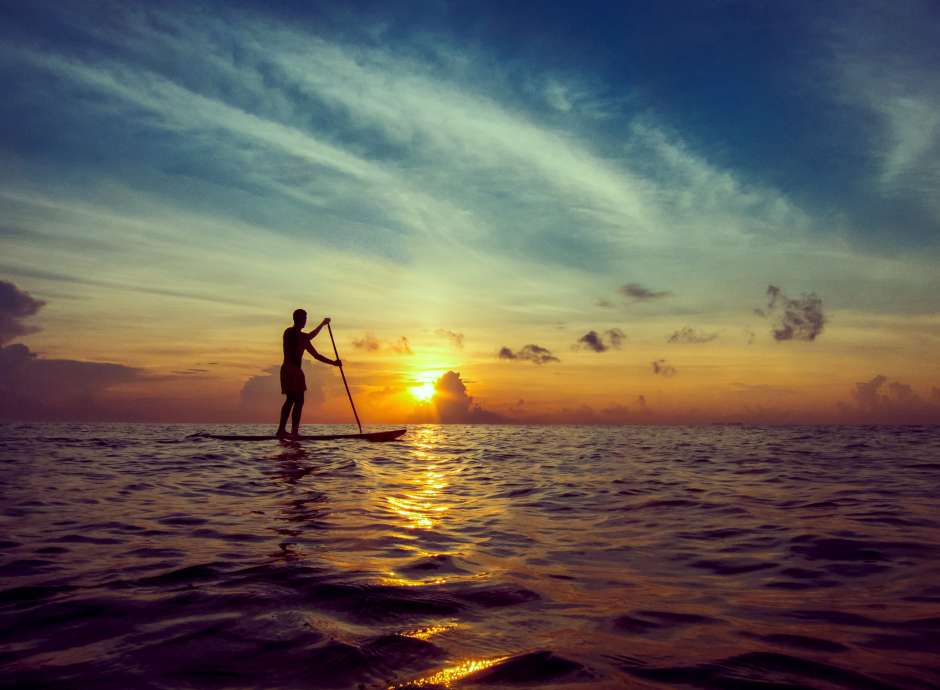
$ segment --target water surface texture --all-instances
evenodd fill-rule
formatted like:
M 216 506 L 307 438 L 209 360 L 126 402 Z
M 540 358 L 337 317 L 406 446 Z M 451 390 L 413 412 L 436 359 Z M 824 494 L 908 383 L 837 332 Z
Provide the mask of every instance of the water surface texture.
M 199 433 L 264 433 L 269 427 L 9 425 L 0 427 L 0 681 L 3 687 L 98 688 L 596 687 L 756 689 L 833 688 L 932 688 L 940 687 L 940 430 L 936 428 L 577 427 L 413 426 L 401 442 L 245 443 L 212 441 Z M 307 433 L 341 431 L 335 427 L 306 427 Z

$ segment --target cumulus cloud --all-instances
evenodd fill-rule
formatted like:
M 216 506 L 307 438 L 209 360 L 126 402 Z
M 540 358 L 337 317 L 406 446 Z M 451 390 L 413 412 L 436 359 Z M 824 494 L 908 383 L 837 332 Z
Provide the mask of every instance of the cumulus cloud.
M 5 281 L 0 281 L 0 346 L 17 337 L 35 332 L 38 328 L 22 323 L 23 319 L 30 317 L 36 314 L 46 302 L 34 298 L 28 293 L 19 289 L 12 283 Z
M 464 346 L 464 334 L 446 329 L 438 329 L 434 332 L 437 336 L 448 339 L 456 350 L 462 350 Z
M 552 362 L 558 362 L 561 360 L 552 354 L 551 351 L 536 344 L 528 344 L 514 352 L 508 347 L 504 346 L 499 350 L 498 357 L 502 359 L 510 360 L 529 361 L 535 364 L 540 365 Z
M 688 326 L 684 327 L 676 331 L 667 338 L 667 342 L 671 343 L 692 344 L 700 344 L 710 342 L 718 337 L 718 333 L 705 333 L 694 329 Z
M 599 307 L 608 309 L 614 306 L 612 302 L 604 298 L 600 298 L 596 300 L 595 305 Z
M 606 330 L 603 335 L 599 335 L 596 331 L 592 330 L 580 337 L 574 347 L 574 349 L 582 349 L 591 350 L 595 352 L 604 352 L 610 349 L 620 349 L 625 338 L 624 332 L 617 328 Z
M 396 353 L 406 355 L 414 355 L 407 338 L 408 337 L 402 336 L 399 339 L 390 344 L 390 348 Z
M 768 285 L 767 292 L 768 303 L 766 309 L 756 309 L 754 313 L 772 320 L 772 331 L 774 338 L 778 341 L 798 340 L 813 341 L 822 332 L 826 320 L 822 308 L 822 300 L 814 293 L 804 293 L 798 298 L 790 298 L 778 286 Z
M 851 421 L 870 423 L 908 424 L 917 423 L 940 423 L 940 389 L 933 387 L 927 400 L 916 392 L 910 384 L 897 381 L 891 381 L 885 376 L 880 374 L 867 381 L 857 383 L 851 393 L 851 402 L 839 404 L 840 413 Z
M 623 296 L 632 301 L 637 302 L 650 301 L 665 298 L 672 296 L 672 292 L 668 291 L 654 291 L 636 283 L 627 283 L 620 288 L 620 292 Z
M 431 403 L 420 406 L 416 409 L 414 416 L 417 421 L 437 421 L 441 423 L 498 423 L 506 420 L 500 415 L 485 409 L 468 393 L 466 384 L 461 378 L 459 372 L 449 370 L 440 377 L 434 384 L 435 392 Z
M 370 333 L 362 335 L 362 338 L 356 339 L 352 341 L 352 344 L 355 349 L 372 352 L 379 350 L 381 345 L 377 337 Z
M 678 373 L 676 368 L 668 363 L 665 359 L 659 359 L 652 362 L 652 370 L 655 375 L 661 375 L 665 377 L 670 377 L 674 376 Z

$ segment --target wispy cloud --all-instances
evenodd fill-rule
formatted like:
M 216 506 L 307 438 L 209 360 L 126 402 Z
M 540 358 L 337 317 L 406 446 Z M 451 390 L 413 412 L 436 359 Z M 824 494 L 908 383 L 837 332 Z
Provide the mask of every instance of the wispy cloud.
M 701 344 L 713 341 L 718 337 L 718 333 L 705 333 L 694 329 L 688 326 L 684 326 L 667 337 L 667 342 L 671 343 L 690 344 Z
M 360 338 L 352 340 L 352 346 L 356 349 L 370 352 L 374 352 L 379 350 L 381 346 L 379 339 L 374 334 L 366 333 Z
M 435 329 L 435 335 L 449 340 L 453 348 L 457 350 L 462 350 L 464 346 L 464 334 L 462 333 L 446 329 Z
M 670 364 L 664 359 L 658 359 L 651 363 L 653 374 L 668 377 L 675 376 L 678 372 L 676 368 Z
M 637 283 L 627 283 L 620 288 L 620 293 L 626 298 L 632 301 L 638 302 L 642 302 L 666 298 L 672 296 L 672 292 L 668 291 L 660 291 L 652 290 Z

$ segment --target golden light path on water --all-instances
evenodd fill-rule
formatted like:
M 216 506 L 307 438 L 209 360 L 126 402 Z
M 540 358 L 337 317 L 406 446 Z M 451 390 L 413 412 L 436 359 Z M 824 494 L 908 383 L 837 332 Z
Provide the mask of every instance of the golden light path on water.
M 453 683 L 473 674 L 491 667 L 509 658 L 508 656 L 492 657 L 494 658 L 465 659 L 456 664 L 443 669 L 429 676 L 413 680 L 397 685 L 389 686 L 389 690 L 405 687 L 438 686 L 449 687 Z
M 439 470 L 428 449 L 432 446 L 427 436 L 433 436 L 433 430 L 430 428 L 416 429 L 415 434 L 419 436 L 414 454 L 417 465 L 423 468 L 415 479 L 413 490 L 405 492 L 403 496 L 385 496 L 389 508 L 403 519 L 407 528 L 432 530 L 451 506 L 442 503 L 442 494 L 448 485 L 445 474 Z
M 391 510 L 401 517 L 409 529 L 431 530 L 437 526 L 451 507 L 443 502 L 444 492 L 448 486 L 446 474 L 440 471 L 430 452 L 434 438 L 434 428 L 415 429 L 416 436 L 414 456 L 420 470 L 415 480 L 415 490 L 407 492 L 402 496 L 387 496 L 386 501 Z M 424 677 L 390 686 L 390 690 L 397 688 L 430 686 L 449 687 L 455 682 L 504 661 L 508 656 L 464 659 Z M 405 636 L 425 640 L 458 627 L 455 622 L 428 626 L 417 630 L 401 633 Z M 383 583 L 412 586 L 426 586 L 446 583 L 451 578 L 437 577 L 416 582 L 389 573 L 389 577 L 383 579 Z M 430 387 L 429 399 L 433 393 L 433 384 L 424 384 Z M 420 397 L 418 389 L 411 389 L 416 397 Z M 485 573 L 473 577 L 487 577 Z

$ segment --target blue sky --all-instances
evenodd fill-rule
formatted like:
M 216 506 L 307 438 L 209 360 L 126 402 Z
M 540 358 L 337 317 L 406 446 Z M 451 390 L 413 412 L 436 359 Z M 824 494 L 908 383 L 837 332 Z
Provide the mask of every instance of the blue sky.
M 753 318 L 769 283 L 792 294 L 819 293 L 832 320 L 832 341 L 818 365 L 852 347 L 869 355 L 847 376 L 904 375 L 902 362 L 920 357 L 937 336 L 940 155 L 940 11 L 934 3 L 703 2 L 699 3 L 182 3 L 2 2 L 0 6 L 0 70 L 7 93 L 0 103 L 1 277 L 46 300 L 31 344 L 45 354 L 114 362 L 121 354 L 113 336 L 76 335 L 71 352 L 49 334 L 101 322 L 119 334 L 136 327 L 130 304 L 148 309 L 149 331 L 130 344 L 135 366 L 172 367 L 167 342 L 187 356 L 182 331 L 216 318 L 247 344 L 245 369 L 264 370 L 264 334 L 299 294 L 313 294 L 360 331 L 427 333 L 446 328 L 474 335 L 479 363 L 503 346 L 550 342 L 561 331 L 625 329 L 635 342 L 652 342 L 684 326 L 739 334 L 762 328 Z M 617 289 L 628 282 L 671 293 L 670 299 L 625 304 Z

